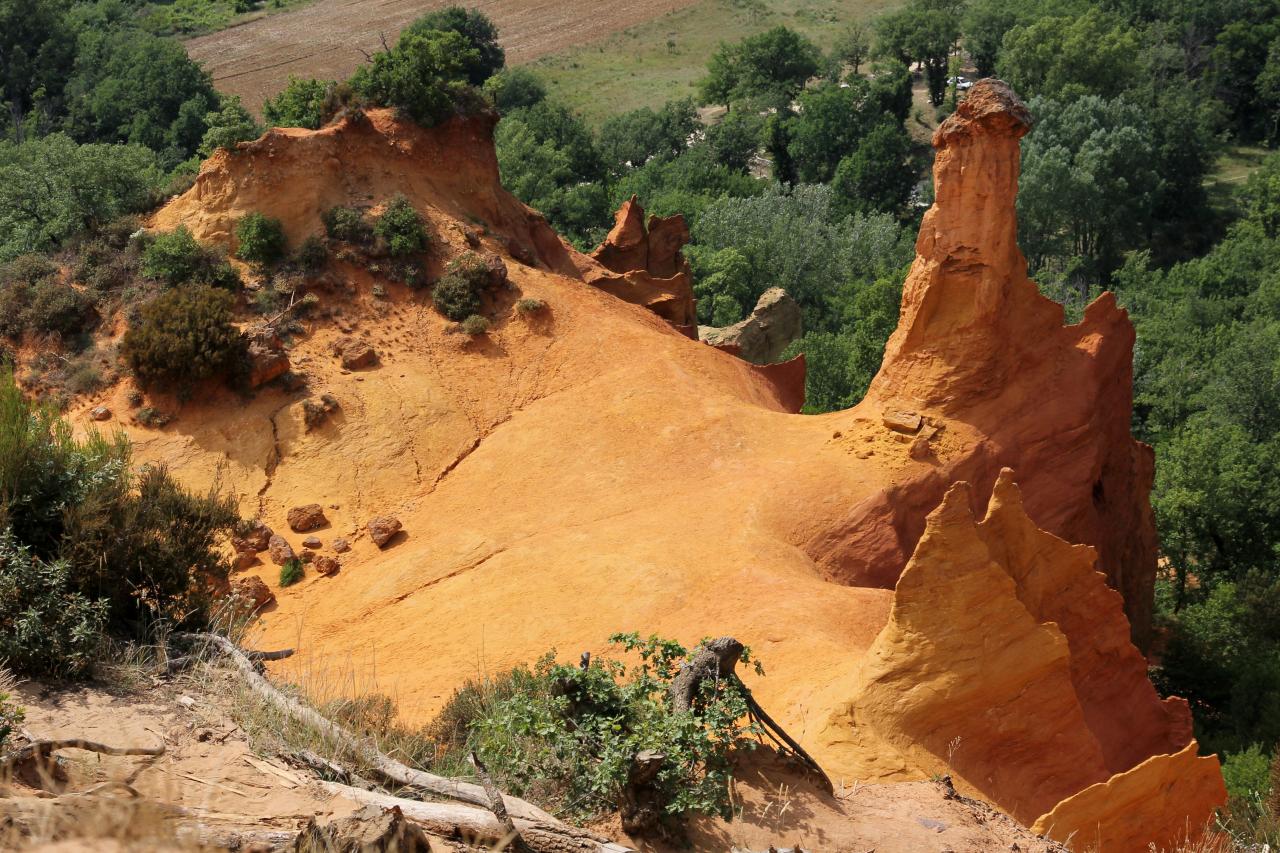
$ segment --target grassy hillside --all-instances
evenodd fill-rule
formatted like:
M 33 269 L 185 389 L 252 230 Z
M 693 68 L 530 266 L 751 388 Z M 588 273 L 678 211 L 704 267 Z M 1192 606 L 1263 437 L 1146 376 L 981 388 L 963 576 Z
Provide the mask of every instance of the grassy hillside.
M 555 98 L 576 110 L 594 126 L 613 115 L 645 106 L 657 107 L 667 101 L 694 94 L 696 85 L 705 73 L 706 62 L 720 41 L 731 42 L 780 24 L 800 31 L 828 50 L 846 22 L 868 18 L 902 4 L 898 0 L 703 0 L 691 6 L 620 32 L 605 40 L 537 60 L 529 66 L 542 78 Z

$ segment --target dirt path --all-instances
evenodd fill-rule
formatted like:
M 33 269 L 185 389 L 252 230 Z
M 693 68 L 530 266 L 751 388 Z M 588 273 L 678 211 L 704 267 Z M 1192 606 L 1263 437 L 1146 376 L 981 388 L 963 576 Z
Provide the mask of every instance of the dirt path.
M 290 75 L 335 79 L 347 77 L 364 59 L 363 52 L 379 49 L 383 33 L 392 42 L 402 27 L 429 10 L 449 5 L 449 0 L 320 0 L 293 11 L 265 17 L 186 42 L 188 53 L 212 74 L 216 86 L 222 91 L 240 96 L 251 110 L 258 111 L 263 100 L 282 89 Z M 596 41 L 620 30 L 692 4 L 696 0 L 617 0 L 606 5 L 582 0 L 477 0 L 469 4 L 487 13 L 498 24 L 509 64 L 521 64 L 554 52 Z

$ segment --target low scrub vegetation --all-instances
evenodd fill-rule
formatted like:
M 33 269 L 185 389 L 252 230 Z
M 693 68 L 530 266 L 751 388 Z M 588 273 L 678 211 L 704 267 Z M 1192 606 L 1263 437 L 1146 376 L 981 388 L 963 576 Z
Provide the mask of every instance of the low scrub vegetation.
M 280 220 L 266 216 L 259 212 L 255 211 L 240 219 L 236 225 L 237 257 L 248 262 L 264 265 L 272 264 L 284 257 L 286 249 L 286 240 Z
M 481 258 L 473 253 L 467 253 L 449 262 L 445 273 L 434 286 L 432 292 L 433 302 L 438 311 L 450 320 L 460 322 L 480 312 L 481 295 L 489 280 L 489 271 Z
M 130 368 L 143 384 L 155 384 L 188 393 L 197 382 L 217 377 L 233 381 L 244 375 L 247 362 L 247 343 L 233 322 L 233 297 L 225 291 L 203 285 L 165 291 L 142 308 L 139 321 L 127 331 L 122 341 L 121 352 Z
M 159 234 L 149 239 L 142 253 L 141 269 L 144 275 L 172 287 L 187 284 L 202 284 L 234 290 L 241 284 L 239 275 L 223 255 L 212 249 L 202 246 L 185 226 L 180 226 L 173 231 Z
M 388 254 L 396 257 L 408 255 L 425 250 L 428 245 L 428 238 L 421 217 L 408 199 L 402 194 L 396 194 L 387 203 L 383 211 L 372 226 L 374 235 L 385 242 Z
M 501 788 L 579 820 L 593 820 L 624 807 L 627 798 L 637 793 L 629 788 L 634 758 L 645 749 L 662 755 L 661 766 L 644 795 L 652 798 L 661 814 L 661 828 L 677 830 L 680 820 L 698 814 L 732 818 L 729 788 L 734 753 L 755 747 L 755 728 L 747 723 L 747 696 L 736 678 L 704 682 L 698 702 L 690 713 L 674 712 L 666 699 L 669 685 L 690 652 L 674 641 L 623 633 L 609 639 L 638 662 L 629 665 L 617 659 L 594 658 L 586 668 L 557 664 L 550 653 L 531 668 L 519 667 L 495 679 L 469 683 L 458 691 L 427 730 L 440 749 L 434 763 L 438 767 L 460 766 L 465 755 L 475 749 Z
M 7 370 L 0 372 L 0 655 L 19 673 L 38 675 L 77 676 L 86 672 L 103 637 L 110 633 L 136 634 L 158 625 L 200 625 L 208 615 L 211 601 L 227 580 L 229 565 L 218 546 L 240 523 L 234 501 L 212 490 L 203 496 L 183 489 L 162 466 L 133 470 L 129 444 L 122 434 L 111 439 L 92 431 L 81 440 L 52 408 L 27 401 Z

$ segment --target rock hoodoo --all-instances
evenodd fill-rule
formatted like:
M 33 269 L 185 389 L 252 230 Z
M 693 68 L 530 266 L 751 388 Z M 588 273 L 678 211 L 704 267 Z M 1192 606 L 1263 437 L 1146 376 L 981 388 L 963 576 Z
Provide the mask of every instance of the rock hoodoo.
M 620 207 L 615 216 L 615 224 L 603 242 L 590 256 L 607 272 L 587 270 L 584 276 L 589 283 L 624 300 L 646 307 L 678 327 L 696 327 L 697 322 L 689 264 L 679 250 L 689 241 L 689 232 L 683 216 L 678 214 L 668 217 L 649 216 L 646 226 L 644 211 L 634 196 Z
M 316 131 L 278 130 L 207 160 L 194 186 L 157 213 L 150 228 L 188 227 L 199 240 L 228 244 L 237 219 L 254 210 L 281 219 L 291 245 L 323 232 L 321 213 L 336 204 L 369 206 L 402 191 L 432 231 L 432 275 L 465 250 L 500 255 L 512 290 L 503 299 L 538 299 L 553 307 L 540 322 L 521 322 L 507 302 L 496 301 L 484 346 L 464 347 L 420 295 L 365 265 L 330 261 L 350 287 L 325 297 L 338 323 L 319 318 L 288 352 L 309 383 L 342 400 L 342 429 L 307 429 L 294 396 L 270 384 L 251 398 L 195 400 L 164 433 L 128 426 L 139 460 L 163 462 L 194 487 L 218 477 L 238 493 L 244 510 L 281 530 L 290 507 L 321 494 L 334 531 L 368 530 L 373 546 L 332 542 L 343 568 L 320 584 L 301 585 L 261 618 L 262 640 L 374 666 L 413 723 L 426 722 L 483 657 L 494 669 L 534 660 L 548 649 L 598 650 L 611 633 L 636 630 L 684 640 L 729 634 L 753 645 L 770 676 L 746 676 L 754 695 L 833 777 L 866 782 L 919 780 L 952 766 L 958 785 L 1058 837 L 1064 827 L 1084 828 L 1126 853 L 1201 819 L 1221 798 L 1216 759 L 1197 757 L 1182 703 L 1156 697 L 1128 632 L 1142 645 L 1148 633 L 1156 545 L 1150 508 L 1151 452 L 1130 437 L 1132 325 L 1107 294 L 1073 327 L 1029 280 L 1014 238 L 1018 145 L 1030 119 L 1008 86 L 983 80 L 935 136 L 937 201 L 925 217 L 896 332 L 866 399 L 849 411 L 799 418 L 804 359 L 761 367 L 692 340 L 671 327 L 693 322 L 680 220 L 646 218 L 637 205 L 624 205 L 611 236 L 592 258 L 576 251 L 500 186 L 489 117 L 456 118 L 428 131 L 378 109 Z M 385 366 L 373 373 L 345 370 L 330 345 L 356 328 Z M 382 551 L 368 519 L 391 514 L 412 534 Z M 1019 490 L 998 477 L 1005 466 L 1018 472 Z M 277 535 L 270 544 L 275 563 L 289 546 Z M 1143 802 L 1125 815 L 1108 803 Z

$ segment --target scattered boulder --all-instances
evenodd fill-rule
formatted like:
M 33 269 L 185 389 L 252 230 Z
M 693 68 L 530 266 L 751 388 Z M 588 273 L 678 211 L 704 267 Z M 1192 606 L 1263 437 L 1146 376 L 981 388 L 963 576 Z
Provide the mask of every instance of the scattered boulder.
M 248 350 L 249 368 L 249 383 L 251 387 L 257 387 L 275 379 L 288 372 L 290 365 L 288 357 L 284 350 L 283 341 L 270 329 L 260 329 L 250 334 Z
M 802 312 L 799 305 L 781 288 L 775 287 L 767 290 L 762 294 L 750 316 L 736 324 L 724 327 L 698 326 L 698 337 L 707 344 L 728 350 L 747 361 L 757 364 L 769 364 L 777 361 L 788 345 L 803 334 Z
M 311 549 L 318 549 L 322 547 L 322 539 L 313 535 L 305 537 L 302 541 L 303 547 Z
M 90 412 L 90 417 L 95 421 L 105 421 L 110 419 L 112 415 L 111 410 L 105 406 L 96 406 Z
M 397 518 L 390 516 L 380 516 L 368 521 L 367 529 L 373 542 L 380 548 L 384 547 L 402 528 L 402 524 Z
M 305 424 L 308 430 L 315 428 L 325 421 L 328 416 L 339 409 L 340 405 L 333 395 L 324 392 L 318 399 L 308 399 L 302 403 Z
M 333 540 L 332 547 L 335 552 L 340 554 L 348 552 L 352 546 L 346 538 L 338 538 Z
M 259 576 L 254 575 L 238 579 L 231 584 L 231 594 L 235 597 L 250 604 L 254 612 L 275 601 L 274 594 Z
M 487 286 L 495 289 L 508 284 L 508 272 L 505 262 L 496 253 L 485 253 L 481 257 L 488 275 Z
M 367 805 L 356 813 L 333 821 L 321 827 L 313 815 L 294 841 L 293 853 L 430 853 L 431 846 L 425 832 L 417 825 L 407 820 L 397 806 L 387 810 L 375 805 Z
M 257 552 L 252 550 L 242 550 L 237 552 L 233 560 L 233 570 L 238 572 L 246 570 L 260 563 Z
M 251 550 L 255 552 L 266 551 L 274 534 L 271 528 L 260 521 L 254 521 L 252 525 L 244 535 L 232 539 L 232 544 L 236 551 L 242 551 Z
M 316 552 L 309 549 L 303 549 L 298 556 L 303 564 L 309 564 L 313 562 L 316 556 Z
M 336 574 L 340 568 L 340 562 L 336 557 L 325 555 L 317 555 L 314 559 L 313 563 L 314 567 L 319 574 L 325 576 L 330 576 Z
M 270 539 L 268 549 L 269 554 L 273 563 L 278 566 L 282 566 L 291 559 L 295 559 L 296 555 L 294 551 L 287 541 L 281 536 L 277 534 L 273 534 Z
M 291 529 L 295 532 L 306 532 L 318 529 L 326 525 L 328 521 L 324 514 L 323 509 L 320 504 L 310 504 L 291 508 L 287 514 L 287 521 Z
M 345 336 L 336 341 L 332 346 L 333 354 L 340 358 L 343 368 L 350 370 L 356 370 L 371 367 L 378 362 L 378 355 L 371 345 L 363 339 L 349 336 Z

